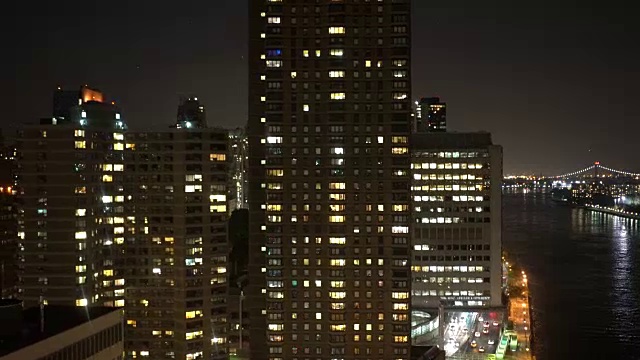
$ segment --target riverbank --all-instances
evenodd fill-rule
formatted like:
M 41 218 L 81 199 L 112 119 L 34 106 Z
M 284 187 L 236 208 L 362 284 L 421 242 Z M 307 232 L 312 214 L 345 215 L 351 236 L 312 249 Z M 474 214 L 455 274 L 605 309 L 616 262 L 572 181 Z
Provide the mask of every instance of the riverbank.
M 592 206 L 587 204 L 584 208 L 591 211 L 608 214 L 622 217 L 631 219 L 640 220 L 640 213 L 631 212 L 616 208 L 602 207 L 596 205 Z
M 508 325 L 503 335 L 503 342 L 507 341 L 505 347 L 509 349 L 509 355 L 503 358 L 511 358 L 519 360 L 530 360 L 535 359 L 531 349 L 534 339 L 531 323 L 531 295 L 529 289 L 527 273 L 513 264 L 506 262 L 508 272 L 507 283 L 509 291 Z M 498 350 L 496 358 L 501 358 Z

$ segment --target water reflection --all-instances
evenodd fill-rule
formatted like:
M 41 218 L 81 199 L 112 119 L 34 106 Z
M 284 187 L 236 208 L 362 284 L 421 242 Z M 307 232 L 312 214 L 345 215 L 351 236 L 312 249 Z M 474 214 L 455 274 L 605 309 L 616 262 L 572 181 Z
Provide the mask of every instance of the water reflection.
M 640 359 L 640 346 L 640 336 L 637 331 L 640 324 L 640 235 L 640 225 L 638 221 L 561 206 L 551 201 L 549 197 L 540 193 L 512 194 L 506 193 L 505 198 L 505 219 L 504 246 L 517 260 L 530 269 L 534 311 L 534 330 L 538 335 L 538 341 L 534 348 L 540 359 L 567 359 L 571 358 L 600 359 Z

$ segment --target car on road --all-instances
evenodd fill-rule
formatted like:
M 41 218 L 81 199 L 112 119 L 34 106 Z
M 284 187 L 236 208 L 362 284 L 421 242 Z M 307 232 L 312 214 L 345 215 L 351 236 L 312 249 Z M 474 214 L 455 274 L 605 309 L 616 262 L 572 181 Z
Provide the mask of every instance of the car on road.
M 466 327 L 462 329 L 463 333 L 467 333 L 468 331 L 468 330 Z
M 480 337 L 481 336 L 480 332 L 476 331 L 474 335 L 476 336 L 474 337 Z
M 478 321 L 483 322 L 484 320 L 482 316 L 481 315 L 478 319 Z
M 489 328 L 484 328 L 482 331 L 483 334 L 488 334 L 489 332 Z
M 493 326 L 499 326 L 499 322 L 497 321 L 493 321 Z
M 478 350 L 480 353 L 484 353 L 485 352 L 485 348 L 482 346 L 478 348 Z
M 476 340 L 472 340 L 470 344 L 471 347 L 473 348 L 477 347 L 477 343 Z
M 495 344 L 495 340 L 491 339 L 488 340 L 488 345 L 493 345 Z
M 490 324 L 488 321 L 484 323 L 483 326 L 483 327 L 487 328 L 491 325 Z

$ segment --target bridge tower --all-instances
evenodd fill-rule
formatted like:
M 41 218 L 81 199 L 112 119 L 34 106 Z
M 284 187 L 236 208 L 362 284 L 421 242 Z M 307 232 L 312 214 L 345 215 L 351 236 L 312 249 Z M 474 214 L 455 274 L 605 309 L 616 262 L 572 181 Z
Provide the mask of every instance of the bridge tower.
M 594 164 L 594 178 L 598 178 L 598 171 L 600 163 L 601 162 L 597 161 Z

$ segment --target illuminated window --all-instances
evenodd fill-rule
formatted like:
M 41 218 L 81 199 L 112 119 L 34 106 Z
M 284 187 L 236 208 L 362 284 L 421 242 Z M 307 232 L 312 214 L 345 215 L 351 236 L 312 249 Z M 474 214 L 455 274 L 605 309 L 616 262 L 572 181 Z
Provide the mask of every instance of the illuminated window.
M 329 34 L 345 34 L 345 32 L 346 32 L 344 27 L 329 27 Z
M 102 182 L 112 182 L 113 180 L 113 176 L 111 175 L 103 175 L 102 178 Z
M 345 71 L 339 71 L 335 70 L 333 71 L 329 71 L 329 77 L 332 78 L 341 78 L 345 77 Z
M 81 217 L 86 216 L 86 209 L 77 209 L 76 208 L 75 215 Z
M 84 137 L 85 135 L 85 131 L 83 130 L 75 130 L 74 132 L 74 136 L 77 137 Z
M 329 216 L 329 222 L 340 223 L 345 222 L 345 216 Z
M 330 56 L 341 57 L 344 55 L 344 50 L 342 49 L 331 49 L 330 52 Z
M 283 62 L 280 60 L 266 60 L 266 67 L 271 68 L 279 68 L 283 66 Z
M 213 161 L 225 161 L 226 159 L 226 154 L 215 153 L 211 153 L 213 154 L 210 154 L 210 160 Z
M 227 210 L 226 205 L 210 205 L 210 213 L 225 213 Z
M 78 194 L 85 194 L 86 192 L 86 187 L 84 186 L 78 186 L 80 187 L 75 187 L 75 193 Z
M 114 140 L 116 140 L 123 141 L 124 139 L 124 134 L 120 133 L 114 133 L 113 136 Z
M 346 98 L 346 94 L 342 92 L 338 93 L 331 93 L 331 99 L 334 100 L 344 100 Z
M 75 141 L 75 149 L 85 149 L 86 147 L 86 141 Z
M 75 239 L 85 239 L 87 238 L 87 234 L 86 231 L 80 231 L 75 233 Z
M 77 299 L 76 302 L 76 306 L 87 306 L 88 304 L 88 303 L 87 299 Z
M 124 143 L 115 143 L 114 146 L 114 150 L 119 151 L 125 150 L 124 149 Z

